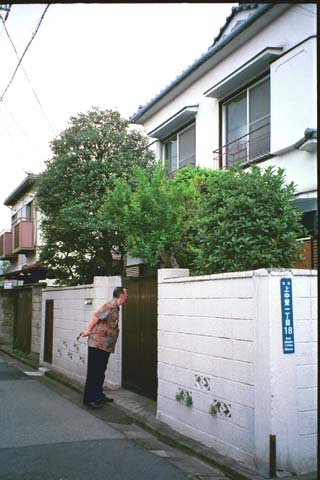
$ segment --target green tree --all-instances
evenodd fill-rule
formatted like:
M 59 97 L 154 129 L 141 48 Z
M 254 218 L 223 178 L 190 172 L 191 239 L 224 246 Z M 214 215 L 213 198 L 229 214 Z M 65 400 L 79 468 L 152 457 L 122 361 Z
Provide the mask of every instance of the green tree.
M 120 272 L 119 266 L 115 266 L 112 257 L 112 251 L 122 252 L 122 239 L 114 229 L 108 230 L 97 214 L 105 191 L 112 190 L 115 178 L 121 178 L 129 184 L 133 168 L 138 165 L 145 169 L 152 168 L 154 163 L 153 154 L 147 149 L 147 139 L 135 130 L 130 130 L 128 121 L 124 119 L 116 111 L 93 108 L 85 114 L 81 113 L 70 118 L 68 128 L 51 142 L 53 157 L 47 162 L 45 171 L 38 176 L 36 186 L 36 203 L 42 215 L 42 247 L 40 257 L 42 262 L 47 266 L 49 273 L 61 283 L 72 285 L 90 283 L 95 275 L 111 275 Z
M 115 189 L 107 191 L 100 212 L 100 217 L 107 229 L 113 227 L 124 238 L 124 247 L 132 256 L 141 257 L 151 266 L 177 267 L 186 265 L 196 253 L 192 250 L 191 236 L 192 230 L 193 212 L 196 211 L 195 206 L 199 198 L 199 186 L 205 174 L 204 170 L 186 168 L 177 173 L 173 179 L 168 178 L 164 168 L 158 165 L 152 175 L 141 168 L 135 168 L 131 186 L 122 179 L 115 181 Z
M 205 274 L 267 268 L 293 267 L 299 257 L 300 247 L 295 240 L 305 233 L 301 224 L 301 212 L 292 205 L 291 201 L 294 197 L 294 183 L 286 184 L 284 170 L 268 167 L 264 171 L 257 166 L 245 171 L 240 166 L 235 166 L 227 171 L 212 171 L 211 175 L 207 177 L 206 185 L 199 208 L 195 227 L 198 233 L 197 255 L 193 266 L 195 273 Z

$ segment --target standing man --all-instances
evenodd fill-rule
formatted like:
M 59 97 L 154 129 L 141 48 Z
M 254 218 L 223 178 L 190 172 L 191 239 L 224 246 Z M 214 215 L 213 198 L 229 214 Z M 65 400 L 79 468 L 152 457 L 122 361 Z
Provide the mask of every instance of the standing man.
M 103 386 L 105 378 L 105 374 L 110 354 L 114 352 L 119 332 L 119 315 L 120 305 L 124 304 L 128 297 L 127 290 L 123 287 L 116 287 L 113 292 L 113 298 L 93 314 L 86 330 L 80 334 L 83 338 L 89 336 L 88 343 L 87 376 L 85 385 L 83 403 L 88 406 L 95 409 L 102 407 L 104 403 L 111 402 L 114 400 L 106 397 L 103 392 Z

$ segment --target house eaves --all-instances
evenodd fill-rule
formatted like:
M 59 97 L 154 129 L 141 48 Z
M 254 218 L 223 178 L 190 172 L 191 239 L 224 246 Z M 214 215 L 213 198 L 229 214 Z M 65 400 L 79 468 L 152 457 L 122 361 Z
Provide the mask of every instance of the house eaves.
M 35 179 L 38 176 L 35 174 L 28 174 L 27 176 L 10 195 L 5 199 L 4 204 L 5 206 L 12 207 L 22 196 L 23 195 L 30 190 L 34 183 Z
M 292 7 L 292 4 L 260 4 L 258 8 L 243 22 L 229 34 L 211 47 L 207 51 L 161 92 L 154 98 L 130 117 L 130 122 L 135 123 L 142 124 L 158 111 L 188 88 L 191 85 L 213 68 L 225 58 L 253 37 L 266 26 L 288 9 Z

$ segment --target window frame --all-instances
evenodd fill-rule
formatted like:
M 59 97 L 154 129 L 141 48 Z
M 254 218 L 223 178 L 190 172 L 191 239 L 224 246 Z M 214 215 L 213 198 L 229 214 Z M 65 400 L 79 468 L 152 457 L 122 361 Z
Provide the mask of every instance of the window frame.
M 250 81 L 226 97 L 222 99 L 219 103 L 219 121 L 220 125 L 219 134 L 219 143 L 220 145 L 219 150 L 222 150 L 223 147 L 227 145 L 227 127 L 226 123 L 227 119 L 226 104 L 230 102 L 242 93 L 246 92 L 246 135 L 248 136 L 250 133 L 249 108 L 249 91 L 254 88 L 261 83 L 262 83 L 269 78 L 269 86 L 271 86 L 271 79 L 270 70 L 264 72 L 253 80 Z M 247 161 L 242 163 L 249 164 L 258 163 L 267 159 L 273 156 L 270 151 L 263 156 L 263 158 L 254 159 L 250 160 L 250 153 L 248 150 L 247 157 Z M 219 169 L 228 168 L 227 162 L 223 159 L 223 155 L 220 155 L 219 164 Z M 271 98 L 270 101 L 270 107 L 269 111 L 270 121 L 269 123 L 271 124 Z M 270 139 L 271 137 L 271 131 L 270 133 Z
M 195 167 L 196 163 L 196 123 L 194 119 L 192 122 L 180 129 L 174 132 L 164 139 L 161 140 L 161 161 L 164 166 L 166 161 L 165 152 L 166 144 L 175 139 L 177 145 L 176 149 L 177 153 L 177 164 L 175 169 L 167 169 L 167 174 L 169 175 L 181 168 L 184 168 L 190 164 L 185 165 L 180 168 L 180 162 L 179 158 L 180 152 L 180 135 L 184 133 L 194 127 L 194 157 L 195 159 L 194 164 Z
M 30 200 L 22 205 L 11 217 L 11 224 L 14 225 L 23 221 L 32 221 L 33 213 L 33 200 Z

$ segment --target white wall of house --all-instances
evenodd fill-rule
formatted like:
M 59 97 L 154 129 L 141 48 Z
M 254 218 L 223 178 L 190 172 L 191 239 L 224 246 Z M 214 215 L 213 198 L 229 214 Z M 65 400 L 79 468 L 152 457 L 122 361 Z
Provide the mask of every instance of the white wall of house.
M 304 193 L 303 197 L 308 197 L 311 193 L 313 198 L 317 196 L 317 152 L 309 152 L 292 149 L 291 151 L 265 161 L 259 165 L 262 170 L 270 166 L 279 167 L 285 170 L 285 178 L 287 183 L 293 182 L 296 186 L 295 191 L 297 195 Z
M 317 54 L 317 39 L 313 37 L 305 41 L 294 48 L 277 60 L 273 62 L 270 68 L 271 80 L 271 152 L 276 152 L 286 148 L 302 138 L 305 128 L 317 128 L 317 81 L 316 76 Z
M 221 454 L 255 468 L 266 475 L 269 471 L 269 434 L 277 435 L 277 468 L 296 473 L 316 471 L 317 389 L 317 329 L 316 272 L 307 270 L 257 270 L 257 271 L 211 275 L 200 277 L 188 277 L 185 271 L 159 270 L 158 307 L 158 418 L 178 431 L 215 449 Z M 280 278 L 292 279 L 295 353 L 284 355 L 282 344 L 282 322 L 280 288 Z M 190 393 L 193 403 L 190 408 L 175 398 L 180 389 Z M 219 414 L 212 416 L 209 412 L 210 405 L 220 402 Z
M 92 315 L 96 311 L 113 296 L 113 289 L 121 284 L 121 277 L 94 277 L 93 285 L 88 285 L 72 287 L 54 287 L 43 290 L 42 305 L 42 333 L 40 361 L 44 366 L 69 378 L 82 385 L 85 384 L 87 359 L 87 339 L 75 340 L 80 332 L 85 330 Z M 121 331 L 122 319 L 120 310 L 120 319 L 119 323 L 120 333 L 114 354 L 110 354 L 105 384 L 110 388 L 115 388 L 121 386 Z M 52 363 L 44 362 L 45 330 L 45 312 L 47 300 L 54 300 L 53 339 L 53 354 Z
M 306 128 L 317 128 L 316 100 L 317 96 L 316 61 L 316 38 L 309 38 L 317 33 L 316 4 L 303 4 L 309 11 L 308 15 L 298 4 L 291 4 L 285 11 L 274 18 L 271 22 L 240 45 L 236 44 L 232 47 L 224 47 L 226 54 L 216 53 L 217 61 L 208 72 L 190 86 L 181 91 L 174 97 L 174 91 L 167 95 L 169 100 L 166 105 L 162 99 L 160 109 L 144 122 L 145 132 L 151 132 L 187 106 L 198 105 L 198 111 L 196 115 L 196 164 L 203 167 L 217 168 L 213 162 L 213 151 L 219 148 L 219 102 L 223 99 L 206 97 L 204 93 L 234 72 L 266 48 L 282 48 L 282 56 L 272 63 L 270 69 L 271 95 L 271 153 L 276 152 L 276 157 L 266 161 L 265 165 L 275 165 L 286 169 L 287 182 L 293 181 L 297 186 L 297 192 L 316 191 L 316 175 L 317 153 L 298 151 L 278 155 L 277 151 L 291 146 L 303 137 Z M 159 159 L 160 148 L 157 142 L 152 146 Z

